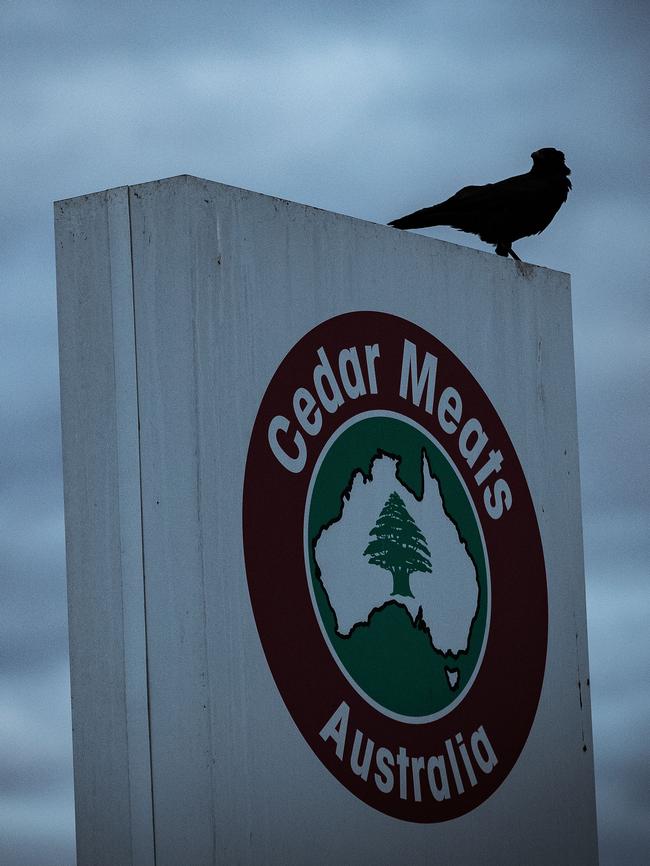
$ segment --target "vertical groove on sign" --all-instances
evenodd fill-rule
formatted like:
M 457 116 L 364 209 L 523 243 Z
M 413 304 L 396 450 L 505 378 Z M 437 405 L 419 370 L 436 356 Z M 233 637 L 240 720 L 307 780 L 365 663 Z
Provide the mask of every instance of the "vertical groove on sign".
M 215 772 L 215 764 L 213 753 L 214 736 L 212 706 L 212 689 L 209 663 L 206 575 L 206 567 L 204 545 L 202 470 L 203 456 L 201 442 L 202 427 L 201 420 L 202 414 L 200 380 L 202 371 L 200 353 L 197 343 L 197 330 L 199 318 L 200 290 L 195 258 L 197 252 L 190 248 L 188 258 L 192 316 L 192 386 L 194 394 L 195 478 L 197 529 L 197 536 L 199 551 L 201 597 L 202 601 L 201 621 L 204 668 L 203 693 L 205 702 L 203 706 L 207 717 L 208 747 L 207 757 L 209 764 L 210 792 L 211 805 L 210 824 L 211 862 L 217 862 L 217 837 L 216 818 L 218 807 L 216 799 Z M 187 186 L 186 184 L 185 215 L 190 226 L 189 237 L 196 239 L 203 228 L 202 224 L 192 224 L 192 216 L 187 199 Z
M 143 536 L 139 406 L 137 364 L 130 188 L 126 187 L 124 205 L 120 209 L 126 235 L 119 259 L 123 274 L 114 274 L 113 291 L 113 314 L 118 422 L 118 450 L 129 453 L 119 454 L 122 493 L 128 492 L 130 506 L 126 517 L 119 517 L 131 559 L 124 563 L 125 673 L 127 696 L 127 735 L 129 739 L 129 777 L 132 858 L 133 864 L 156 864 L 155 825 L 152 774 L 146 614 L 145 572 Z M 109 209 L 109 232 L 112 214 Z

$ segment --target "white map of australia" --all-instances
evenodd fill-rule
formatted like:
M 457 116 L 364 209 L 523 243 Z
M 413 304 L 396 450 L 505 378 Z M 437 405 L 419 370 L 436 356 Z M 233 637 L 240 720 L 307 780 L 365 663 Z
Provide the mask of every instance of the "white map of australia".
M 403 605 L 414 621 L 421 609 L 424 622 L 430 631 L 433 647 L 443 653 L 457 654 L 467 650 L 472 622 L 477 611 L 479 590 L 475 566 L 459 536 L 455 525 L 445 513 L 438 482 L 431 474 L 427 460 L 422 454 L 423 496 L 419 501 L 397 477 L 398 460 L 385 454 L 375 457 L 371 465 L 371 477 L 366 479 L 360 470 L 354 474 L 349 491 L 344 497 L 341 517 L 322 531 L 315 547 L 315 556 L 321 571 L 321 579 L 336 617 L 338 634 L 347 637 L 356 626 L 367 623 L 372 612 L 390 601 Z M 430 554 L 431 572 L 413 572 L 408 579 L 413 597 L 391 594 L 394 588 L 393 577 L 387 569 L 370 563 L 364 552 L 371 538 L 370 533 L 391 493 L 397 493 L 423 535 Z M 448 672 L 450 686 L 454 685 L 453 672 Z

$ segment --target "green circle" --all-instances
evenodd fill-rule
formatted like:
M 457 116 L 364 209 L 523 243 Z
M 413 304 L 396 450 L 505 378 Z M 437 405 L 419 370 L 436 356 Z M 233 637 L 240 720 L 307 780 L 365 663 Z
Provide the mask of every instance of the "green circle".
M 488 615 L 488 578 L 482 538 L 471 502 L 449 459 L 420 428 L 393 416 L 367 416 L 345 429 L 332 443 L 323 457 L 313 483 L 307 525 L 310 574 L 315 602 L 323 629 L 340 663 L 359 690 L 388 712 L 407 717 L 424 717 L 440 714 L 457 699 L 470 682 L 481 659 Z M 348 490 L 353 476 L 360 471 L 369 480 L 373 460 L 384 453 L 397 459 L 397 479 L 420 501 L 424 495 L 423 454 L 427 460 L 431 475 L 438 481 L 445 513 L 454 523 L 460 540 L 474 564 L 478 586 L 478 599 L 466 650 L 458 653 L 443 652 L 434 646 L 426 624 L 411 617 L 406 608 L 395 599 L 372 612 L 366 624 L 355 626 L 346 637 L 337 633 L 335 614 L 322 581 L 315 551 L 320 534 L 342 515 L 344 493 Z

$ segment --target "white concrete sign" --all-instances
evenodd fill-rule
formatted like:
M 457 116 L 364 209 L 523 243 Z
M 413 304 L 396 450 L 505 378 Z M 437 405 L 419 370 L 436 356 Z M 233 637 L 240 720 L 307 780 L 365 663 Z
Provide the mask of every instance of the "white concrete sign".
M 567 275 L 191 177 L 180 177 L 55 204 L 78 849 L 79 866 L 202 866 L 206 864 L 496 864 L 596 864 L 597 856 L 569 279 Z

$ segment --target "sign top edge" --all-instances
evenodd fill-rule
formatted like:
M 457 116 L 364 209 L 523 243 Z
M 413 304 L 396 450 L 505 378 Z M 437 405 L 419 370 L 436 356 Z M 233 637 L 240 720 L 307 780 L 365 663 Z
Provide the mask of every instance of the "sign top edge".
M 189 174 L 181 174 L 135 184 L 126 184 L 53 201 L 53 207 L 60 212 L 69 207 L 78 207 L 84 202 L 88 202 L 123 192 L 150 190 L 155 187 L 189 185 L 218 187 L 228 191 L 236 190 L 247 195 L 263 197 L 277 202 L 294 206 L 367 225 L 381 228 L 392 234 L 398 234 L 407 243 L 442 245 L 448 248 L 450 252 L 454 251 L 472 254 L 483 257 L 494 263 L 495 253 L 410 231 L 401 232 L 385 224 L 299 202 L 233 185 Z M 500 263 L 516 268 L 524 279 L 530 279 L 534 272 L 546 271 L 556 275 L 566 277 L 570 286 L 570 273 L 533 263 L 513 261 L 503 258 Z

